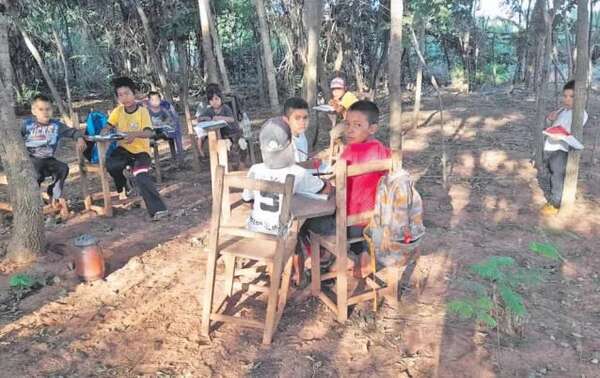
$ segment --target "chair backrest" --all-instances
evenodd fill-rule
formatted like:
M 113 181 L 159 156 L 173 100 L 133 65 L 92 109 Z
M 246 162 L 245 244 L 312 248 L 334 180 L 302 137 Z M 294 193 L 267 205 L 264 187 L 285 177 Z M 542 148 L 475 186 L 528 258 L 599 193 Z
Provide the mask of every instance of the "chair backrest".
M 382 172 L 387 172 L 391 170 L 393 166 L 393 159 L 375 160 L 360 164 L 352 165 L 348 165 L 346 161 L 342 159 L 338 160 L 335 166 L 336 198 L 336 242 L 340 246 L 348 244 L 346 234 L 347 227 L 366 223 L 370 220 L 373 212 L 372 210 L 349 216 L 347 214 L 347 178 L 371 173 Z
M 291 220 L 291 203 L 293 194 L 294 180 L 294 175 L 287 175 L 284 183 L 273 181 L 257 180 L 246 177 L 239 174 L 225 174 L 225 168 L 219 165 L 216 170 L 215 179 L 215 199 L 213 203 L 211 226 L 211 235 L 218 239 L 222 233 L 234 236 L 280 241 L 286 238 L 287 234 L 282 230 L 286 230 Z M 267 192 L 283 195 L 279 201 L 280 207 L 279 224 L 281 232 L 279 236 L 260 233 L 251 231 L 244 227 L 234 226 L 227 225 L 228 214 L 225 214 L 224 207 L 229 208 L 228 204 L 223 204 L 229 199 L 224 198 L 224 193 L 229 193 L 230 189 L 235 189 Z
M 243 118 L 243 113 L 241 108 L 241 102 L 236 94 L 230 93 L 225 93 L 223 96 L 223 103 L 228 105 L 229 106 L 230 106 L 233 111 L 236 121 L 241 122 Z

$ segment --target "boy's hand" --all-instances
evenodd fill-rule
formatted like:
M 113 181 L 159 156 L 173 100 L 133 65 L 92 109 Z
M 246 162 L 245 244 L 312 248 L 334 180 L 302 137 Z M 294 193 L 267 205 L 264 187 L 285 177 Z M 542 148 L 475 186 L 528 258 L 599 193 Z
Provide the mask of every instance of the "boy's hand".
M 550 113 L 549 113 L 547 117 L 548 120 L 551 121 L 555 121 L 557 119 L 558 115 L 558 111 L 554 111 Z

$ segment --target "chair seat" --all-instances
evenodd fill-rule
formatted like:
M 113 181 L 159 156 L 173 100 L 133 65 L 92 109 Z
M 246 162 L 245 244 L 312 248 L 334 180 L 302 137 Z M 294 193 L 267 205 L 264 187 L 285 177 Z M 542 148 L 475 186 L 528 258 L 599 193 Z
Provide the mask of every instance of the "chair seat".
M 336 248 L 336 236 L 334 235 L 320 235 L 319 238 L 320 243 L 324 248 L 333 253 L 335 253 Z M 348 246 L 355 243 L 364 241 L 365 239 L 362 237 L 358 237 L 360 238 L 356 238 L 348 239 L 347 244 L 348 242 Z
M 246 258 L 259 261 L 271 262 L 274 260 L 276 249 L 276 242 L 262 239 L 253 239 L 236 236 L 225 236 L 219 240 L 219 248 L 220 254 Z M 286 261 L 294 252 L 297 239 L 297 234 L 294 232 L 290 232 L 284 252 L 283 261 Z

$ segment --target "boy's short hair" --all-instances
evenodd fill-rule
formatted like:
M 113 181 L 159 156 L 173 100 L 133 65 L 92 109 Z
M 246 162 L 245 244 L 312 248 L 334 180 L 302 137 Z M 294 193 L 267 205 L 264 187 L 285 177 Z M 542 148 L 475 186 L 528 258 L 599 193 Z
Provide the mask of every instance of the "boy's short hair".
M 563 90 L 563 91 L 570 90 L 575 90 L 575 80 L 570 80 L 564 85 Z
M 119 88 L 127 87 L 128 88 L 134 93 L 137 91 L 138 87 L 134 81 L 130 78 L 128 77 L 119 77 L 112 80 L 112 84 L 114 88 L 115 94 L 116 95 Z
M 379 109 L 375 103 L 371 101 L 365 100 L 359 100 L 350 106 L 349 111 L 356 111 L 361 113 L 367 116 L 369 124 L 377 124 L 379 121 Z
M 218 96 L 222 100 L 223 98 L 221 90 L 218 84 L 208 84 L 206 89 L 206 93 L 207 99 L 209 102 L 213 97 Z
M 35 96 L 34 96 L 31 102 L 32 107 L 36 102 L 40 101 L 50 103 L 52 102 L 50 98 L 47 96 L 43 94 L 39 94 Z
M 289 117 L 291 113 L 291 111 L 297 109 L 301 109 L 308 110 L 309 108 L 308 104 L 303 98 L 297 97 L 293 97 L 286 100 L 283 107 L 283 111 L 284 115 Z
M 159 96 L 157 97 L 162 98 L 161 94 L 157 91 L 149 91 L 147 97 L 148 95 L 148 99 L 149 98 L 153 96 Z

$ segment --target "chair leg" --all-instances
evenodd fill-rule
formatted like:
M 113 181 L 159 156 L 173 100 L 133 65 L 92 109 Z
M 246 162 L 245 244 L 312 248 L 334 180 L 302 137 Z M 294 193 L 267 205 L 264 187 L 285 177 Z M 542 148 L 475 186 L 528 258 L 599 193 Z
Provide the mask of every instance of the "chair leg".
M 212 311 L 213 302 L 215 285 L 216 267 L 217 253 L 214 251 L 210 251 L 208 257 L 206 275 L 206 280 L 204 296 L 202 315 L 201 333 L 206 336 L 210 335 L 209 334 L 210 328 L 210 318 Z
M 265 327 L 263 335 L 263 344 L 267 345 L 271 343 L 276 326 L 276 314 L 280 285 L 281 285 L 282 265 L 282 261 L 275 261 L 272 266 L 272 270 L 270 278 L 270 283 L 265 324 Z
M 321 290 L 320 259 L 320 243 L 319 236 L 311 232 L 310 236 L 311 246 L 311 291 L 313 296 L 318 296 Z
M 281 290 L 279 294 L 279 299 L 277 311 L 277 315 L 275 325 L 276 327 L 279 322 L 283 313 L 286 304 L 290 286 L 291 281 L 293 261 L 291 257 L 286 264 L 283 272 L 281 286 Z
M 153 150 L 155 166 L 156 171 L 157 181 L 158 184 L 162 184 L 162 174 L 161 170 L 160 157 L 158 147 L 158 142 L 153 143 Z
M 336 262 L 337 275 L 336 280 L 336 289 L 338 317 L 337 321 L 342 323 L 346 321 L 348 317 L 348 307 L 347 303 L 348 297 L 348 287 L 347 276 L 348 272 L 347 267 L 348 267 L 347 254 L 342 252 L 338 254 Z
M 80 179 L 82 195 L 84 203 L 84 207 L 86 211 L 87 211 L 91 210 L 92 202 L 92 197 L 89 191 L 89 185 L 87 171 L 83 165 L 80 165 Z
M 177 162 L 177 155 L 175 145 L 175 140 L 170 138 L 168 140 L 170 152 L 171 154 L 171 158 L 173 162 Z
M 233 293 L 233 284 L 235 275 L 235 271 L 236 257 L 231 255 L 227 255 L 224 257 L 225 263 L 225 296 L 231 297 Z
M 398 289 L 400 277 L 400 266 L 395 265 L 388 268 L 386 274 L 386 284 L 388 288 L 386 297 L 389 301 L 389 304 L 395 309 L 399 309 L 399 291 Z

